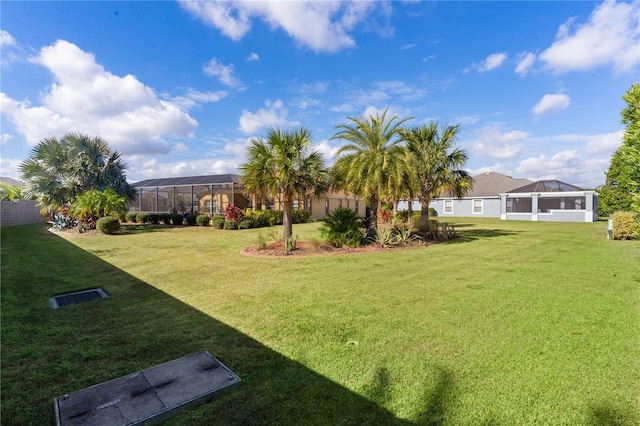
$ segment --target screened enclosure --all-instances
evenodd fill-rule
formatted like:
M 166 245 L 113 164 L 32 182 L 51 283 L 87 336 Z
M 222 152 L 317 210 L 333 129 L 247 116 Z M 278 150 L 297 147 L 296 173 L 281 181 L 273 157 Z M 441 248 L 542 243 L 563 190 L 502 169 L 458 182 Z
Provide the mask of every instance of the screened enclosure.
M 223 214 L 228 204 L 234 204 L 243 209 L 251 206 L 251 200 L 243 194 L 239 175 L 226 174 L 173 178 L 149 179 L 132 184 L 138 193 L 137 199 L 129 205 L 128 211 L 133 212 L 160 213 L 182 213 Z

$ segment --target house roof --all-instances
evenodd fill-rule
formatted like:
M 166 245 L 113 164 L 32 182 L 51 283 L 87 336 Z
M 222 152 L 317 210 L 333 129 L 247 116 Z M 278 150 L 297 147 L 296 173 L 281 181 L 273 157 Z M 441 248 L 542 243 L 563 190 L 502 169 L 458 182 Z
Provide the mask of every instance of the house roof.
M 474 184 L 471 192 L 467 193 L 466 197 L 480 197 L 497 196 L 501 193 L 511 192 L 515 189 L 532 183 L 532 181 L 524 178 L 515 178 L 496 172 L 486 172 L 473 177 Z
M 579 191 L 583 191 L 584 189 L 567 183 L 556 180 L 542 180 L 505 192 L 518 193 L 543 192 L 558 192 Z
M 149 179 L 133 183 L 132 186 L 136 188 L 161 187 L 188 186 L 197 186 L 229 184 L 234 183 L 240 183 L 241 175 L 229 174 L 223 174 L 221 175 L 208 175 L 171 178 Z

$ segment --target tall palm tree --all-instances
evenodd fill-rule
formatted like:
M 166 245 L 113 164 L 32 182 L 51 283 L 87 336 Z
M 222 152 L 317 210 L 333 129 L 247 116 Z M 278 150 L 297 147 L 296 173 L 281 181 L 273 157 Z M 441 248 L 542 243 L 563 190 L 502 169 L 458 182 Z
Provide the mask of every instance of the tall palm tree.
M 408 166 L 412 173 L 413 186 L 420 189 L 417 194 L 421 204 L 421 213 L 419 225 L 419 231 L 424 232 L 429 231 L 429 204 L 432 199 L 444 194 L 450 194 L 459 198 L 463 197 L 468 191 L 472 189 L 473 181 L 469 173 L 462 169 L 466 164 L 468 157 L 465 151 L 454 147 L 461 129 L 460 125 L 450 125 L 439 127 L 437 122 L 432 122 L 428 125 L 424 125 L 407 129 L 402 129 L 401 135 L 406 144 Z
M 76 133 L 69 133 L 58 139 L 54 137 L 46 138 L 33 148 L 28 159 L 22 162 L 18 167 L 25 184 L 24 191 L 26 195 L 38 199 L 43 206 L 56 208 L 73 201 L 79 194 L 94 189 L 101 191 L 110 188 L 117 194 L 124 197 L 129 201 L 134 200 L 136 195 L 134 188 L 127 182 L 125 173 L 126 167 L 117 151 L 111 151 L 109 145 L 104 139 Z
M 247 159 L 239 168 L 243 173 L 242 182 L 248 194 L 261 196 L 268 195 L 276 197 L 281 193 L 283 209 L 283 242 L 287 242 L 292 236 L 292 208 L 294 199 L 297 195 L 303 198 L 310 194 L 319 197 L 327 193 L 329 180 L 329 172 L 326 167 L 321 152 L 313 151 L 311 146 L 312 136 L 310 130 L 303 128 L 297 128 L 286 131 L 272 128 L 267 131 L 265 138 L 255 138 L 250 141 Z
M 331 139 L 343 139 L 348 143 L 341 147 L 336 154 L 337 159 L 332 170 L 333 186 L 364 197 L 368 201 L 370 209 L 370 215 L 367 232 L 367 236 L 374 237 L 377 231 L 377 217 L 379 204 L 381 199 L 396 192 L 394 186 L 398 181 L 397 177 L 402 164 L 403 150 L 400 145 L 401 141 L 399 137 L 400 126 L 411 118 L 403 119 L 393 116 L 387 119 L 387 109 L 381 115 L 377 113 L 368 117 L 362 116 L 358 118 L 348 117 L 349 123 L 337 127 L 338 131 Z

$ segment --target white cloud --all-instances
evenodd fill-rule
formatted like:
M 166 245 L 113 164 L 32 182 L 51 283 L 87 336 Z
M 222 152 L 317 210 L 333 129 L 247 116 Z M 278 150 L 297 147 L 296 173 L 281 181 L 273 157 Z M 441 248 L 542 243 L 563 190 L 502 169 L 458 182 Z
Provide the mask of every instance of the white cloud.
M 536 60 L 536 55 L 530 52 L 524 52 L 519 55 L 518 59 L 518 63 L 516 67 L 515 72 L 521 76 L 525 76 L 534 64 Z
M 4 30 L 0 30 L 0 46 L 4 48 L 8 46 L 12 46 L 16 45 L 16 41 L 12 35 L 8 32 Z
M 193 176 L 215 174 L 238 173 L 238 167 L 241 162 L 237 158 L 212 160 L 204 158 L 196 159 L 182 160 L 170 162 L 160 162 L 156 158 L 150 159 L 145 156 L 138 156 L 126 159 L 130 167 L 127 175 L 130 181 L 138 181 L 146 179 L 186 176 Z
M 406 50 L 411 49 L 417 46 L 417 44 L 413 43 L 408 43 L 410 44 L 406 44 L 400 47 L 400 50 Z
M 326 165 L 331 166 L 334 162 L 335 156 L 339 148 L 340 147 L 332 145 L 330 141 L 326 140 L 323 140 L 319 143 L 313 145 L 313 149 L 318 152 L 322 153 Z
M 591 135 L 579 134 L 571 134 L 557 135 L 551 138 L 551 142 L 561 142 L 573 144 L 580 144 L 584 147 L 580 150 L 589 155 L 596 155 L 603 157 L 610 158 L 614 151 L 621 145 L 624 132 L 621 130 L 616 132 Z
M 371 10 L 376 8 L 375 2 L 345 2 L 311 1 L 273 2 L 262 1 L 252 2 L 239 1 L 207 2 L 181 0 L 180 4 L 193 15 L 204 22 L 217 28 L 224 34 L 234 40 L 239 40 L 251 29 L 251 19 L 256 18 L 265 22 L 274 30 L 283 29 L 300 45 L 319 51 L 333 52 L 354 46 L 355 42 L 349 33 L 357 24 L 365 22 Z
M 569 107 L 570 103 L 570 97 L 564 94 L 545 94 L 539 102 L 532 108 L 532 112 L 538 116 L 543 115 L 548 113 L 561 111 Z
M 258 61 L 260 59 L 258 54 L 254 52 L 253 52 L 247 57 L 247 61 Z
M 476 131 L 474 140 L 472 146 L 472 151 L 475 155 L 503 160 L 514 158 L 520 155 L 524 152 L 524 143 L 529 136 L 529 133 L 515 130 L 513 131 L 503 132 L 498 124 L 484 127 Z
M 485 72 L 493 70 L 501 66 L 508 57 L 508 56 L 504 51 L 499 53 L 495 53 L 488 56 L 484 61 L 479 64 L 474 64 L 474 67 L 478 69 L 479 72 Z
M 169 99 L 177 105 L 185 109 L 189 109 L 204 103 L 214 103 L 228 96 L 228 91 L 223 91 L 213 92 L 207 91 L 205 92 L 199 91 L 189 88 L 184 95 L 172 97 Z
M 13 135 L 6 133 L 4 133 L 0 135 L 0 146 L 5 145 L 9 140 L 13 138 Z
M 610 65 L 618 72 L 637 71 L 636 67 L 640 62 L 640 1 L 616 3 L 612 0 L 607 0 L 595 8 L 587 22 L 575 27 L 575 18 L 570 19 L 558 28 L 555 42 L 547 49 L 540 54 L 539 58 L 555 73 L 564 73 L 572 71 L 585 71 L 599 66 Z
M 13 179 L 20 180 L 20 175 L 18 171 L 19 164 L 25 159 L 19 159 L 7 158 L 3 156 L 0 159 L 0 174 L 4 177 L 8 177 Z
M 217 77 L 222 84 L 233 87 L 239 85 L 238 79 L 233 75 L 234 71 L 234 67 L 233 64 L 225 65 L 220 62 L 217 58 L 212 58 L 209 62 L 203 65 L 203 70 L 205 74 Z
M 246 110 L 242 110 L 242 114 L 239 120 L 239 130 L 245 133 L 254 134 L 267 127 L 294 126 L 300 124 L 297 122 L 288 122 L 286 118 L 288 112 L 283 103 L 279 98 L 276 102 L 265 101 L 266 108 L 261 108 L 255 113 Z
M 0 110 L 15 126 L 18 132 L 24 135 L 28 144 L 34 145 L 46 137 L 59 136 L 69 132 L 80 132 L 105 138 L 113 148 L 124 154 L 166 152 L 170 149 L 165 137 L 188 137 L 197 126 L 197 122 L 172 102 L 159 99 L 153 90 L 131 75 L 121 77 L 104 70 L 95 60 L 93 55 L 83 51 L 73 44 L 59 39 L 53 45 L 42 48 L 38 55 L 32 58 L 30 62 L 46 67 L 53 75 L 53 83 L 43 91 L 39 105 L 32 105 L 30 100 L 17 101 L 0 92 Z

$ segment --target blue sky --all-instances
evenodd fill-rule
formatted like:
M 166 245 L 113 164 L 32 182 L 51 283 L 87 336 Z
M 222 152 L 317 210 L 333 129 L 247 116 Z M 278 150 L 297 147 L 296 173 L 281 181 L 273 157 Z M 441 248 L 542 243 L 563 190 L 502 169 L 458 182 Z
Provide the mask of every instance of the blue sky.
M 532 179 L 552 178 L 587 187 L 602 185 L 612 152 L 620 145 L 624 127 L 620 123 L 621 97 L 640 77 L 640 2 L 382 2 L 289 1 L 285 2 L 81 2 L 4 1 L 0 4 L 1 50 L 0 100 L 1 122 L 1 176 L 18 178 L 17 167 L 35 144 L 47 137 L 79 132 L 104 137 L 129 165 L 127 176 L 131 182 L 148 178 L 237 172 L 238 165 L 244 161 L 247 142 L 270 126 L 284 128 L 303 126 L 312 130 L 315 144 L 330 165 L 342 141 L 330 139 L 338 126 L 353 118 L 385 110 L 400 117 L 412 117 L 411 126 L 435 120 L 443 124 L 462 124 L 458 146 L 469 151 L 468 169 L 474 174 L 491 171 Z

